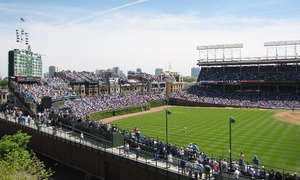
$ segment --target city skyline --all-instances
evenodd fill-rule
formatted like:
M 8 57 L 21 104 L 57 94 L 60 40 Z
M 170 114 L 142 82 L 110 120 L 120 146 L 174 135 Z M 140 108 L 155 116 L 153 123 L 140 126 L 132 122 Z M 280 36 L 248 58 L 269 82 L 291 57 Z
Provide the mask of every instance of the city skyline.
M 180 73 L 185 76 L 190 76 L 192 67 L 196 67 L 199 54 L 195 47 L 205 45 L 243 43 L 242 57 L 252 57 L 265 56 L 264 42 L 275 41 L 300 40 L 300 12 L 300 6 L 297 0 L 270 0 L 262 1 L 258 0 L 246 1 L 233 0 L 228 2 L 215 0 L 216 1 L 182 0 L 175 1 L 169 0 L 162 1 L 154 0 L 131 0 L 99 1 L 93 0 L 88 3 L 82 0 L 70 2 L 65 0 L 59 1 L 23 1 L 19 0 L 9 1 L 5 0 L 0 3 L 0 25 L 1 29 L 0 56 L 0 73 L 3 79 L 8 73 L 8 51 L 14 49 L 25 48 L 25 44 L 16 43 L 16 29 L 24 29 L 29 35 L 29 43 L 33 52 L 43 54 L 43 73 L 48 72 L 49 66 L 55 66 L 62 70 L 89 71 L 118 67 L 125 72 L 139 68 L 150 74 L 154 74 L 156 68 L 168 70 L 171 63 L 171 71 Z

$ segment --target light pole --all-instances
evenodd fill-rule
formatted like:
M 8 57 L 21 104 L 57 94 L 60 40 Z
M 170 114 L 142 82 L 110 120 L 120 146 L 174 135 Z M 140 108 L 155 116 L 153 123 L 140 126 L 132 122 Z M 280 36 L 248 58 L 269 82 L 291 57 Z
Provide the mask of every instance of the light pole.
M 168 115 L 172 114 L 171 113 L 171 112 L 168 108 L 166 111 L 166 144 L 165 147 L 166 145 L 165 159 L 167 157 L 167 153 L 168 143 Z
M 231 124 L 234 123 L 235 123 L 235 119 L 232 117 L 230 117 L 229 120 L 229 146 L 230 160 L 230 171 L 232 171 L 232 150 L 231 143 L 232 145 L 231 138 Z

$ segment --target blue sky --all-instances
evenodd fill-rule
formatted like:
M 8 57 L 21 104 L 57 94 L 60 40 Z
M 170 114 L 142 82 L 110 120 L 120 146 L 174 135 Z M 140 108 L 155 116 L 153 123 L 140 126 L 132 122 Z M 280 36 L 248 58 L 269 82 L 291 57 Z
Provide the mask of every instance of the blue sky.
M 209 0 L 96 0 L 54 0 L 48 1 L 24 0 L 0 0 L 0 63 L 1 61 L 0 72 L 3 78 L 7 76 L 8 51 L 15 48 L 26 48 L 16 42 L 15 29 L 23 28 L 29 35 L 29 40 L 32 51 L 43 54 L 43 72 L 48 71 L 48 67 L 52 65 L 56 66 L 61 70 L 92 71 L 118 66 L 125 72 L 139 68 L 148 73 L 154 74 L 155 68 L 162 68 L 166 71 L 171 63 L 171 71 L 179 72 L 184 75 L 190 75 L 190 69 L 196 65 L 199 54 L 195 47 L 205 45 L 243 43 L 242 57 L 250 57 L 265 56 L 267 50 L 263 46 L 263 42 L 275 41 L 300 40 L 300 5 L 299 0 Z M 20 17 L 24 18 L 26 22 L 20 23 Z

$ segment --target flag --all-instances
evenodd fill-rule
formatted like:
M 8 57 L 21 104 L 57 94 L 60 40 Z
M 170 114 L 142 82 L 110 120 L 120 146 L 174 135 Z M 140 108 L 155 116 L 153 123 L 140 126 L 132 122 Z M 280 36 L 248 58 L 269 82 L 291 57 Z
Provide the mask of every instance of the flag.
M 27 46 L 29 43 L 29 36 L 28 38 L 29 35 L 26 31 L 25 36 L 25 42 Z
M 23 42 L 24 38 L 23 40 L 24 33 L 24 29 L 23 28 L 21 29 L 20 42 L 23 43 Z
M 20 21 L 21 19 L 21 22 L 25 22 L 25 19 L 21 17 Z
M 16 31 L 16 41 L 19 42 L 19 33 L 17 28 Z

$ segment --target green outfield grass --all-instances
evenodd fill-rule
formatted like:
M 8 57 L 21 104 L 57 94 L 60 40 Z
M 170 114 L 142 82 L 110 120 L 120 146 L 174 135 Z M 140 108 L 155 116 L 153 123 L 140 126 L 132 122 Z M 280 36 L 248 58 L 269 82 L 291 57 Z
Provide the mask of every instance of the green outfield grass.
M 257 155 L 260 160 L 261 165 L 265 165 L 267 169 L 274 168 L 275 170 L 280 169 L 285 169 L 292 173 L 292 171 L 300 172 L 300 126 L 284 122 L 276 119 L 275 114 L 282 111 L 276 110 L 240 109 L 218 108 L 204 108 L 182 107 L 170 107 L 172 114 L 168 116 L 168 137 L 169 143 L 186 148 L 188 144 L 196 142 L 201 151 L 205 152 L 208 156 L 221 157 L 229 157 L 228 149 L 229 147 L 229 118 L 233 116 L 236 121 L 232 126 L 232 160 L 237 159 L 240 151 L 243 151 L 245 155 L 245 161 L 252 163 L 253 156 Z M 118 128 L 133 131 L 134 127 L 138 126 L 142 136 L 147 136 L 157 138 L 165 143 L 166 137 L 166 110 L 158 112 L 126 118 L 112 122 L 117 124 Z M 184 132 L 184 127 L 187 127 L 187 132 Z

